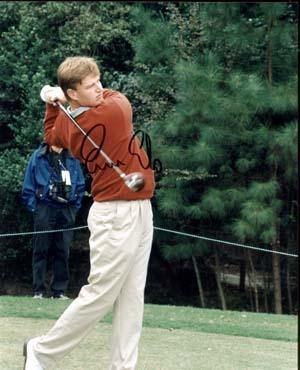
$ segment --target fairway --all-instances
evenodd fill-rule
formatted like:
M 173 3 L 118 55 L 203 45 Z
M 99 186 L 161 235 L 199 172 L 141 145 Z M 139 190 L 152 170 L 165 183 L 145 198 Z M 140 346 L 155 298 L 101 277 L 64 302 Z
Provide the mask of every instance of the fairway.
M 167 329 L 144 327 L 140 347 L 139 362 L 136 370 L 241 370 L 251 369 L 264 370 L 297 370 L 297 343 L 274 340 L 209 333 L 178 329 Z M 0 370 L 20 370 L 23 364 L 22 349 L 24 338 L 41 334 L 52 326 L 55 320 L 12 317 L 1 317 Z M 109 343 L 111 324 L 102 322 L 97 325 L 75 350 L 68 355 L 55 370 L 104 370 L 108 368 Z

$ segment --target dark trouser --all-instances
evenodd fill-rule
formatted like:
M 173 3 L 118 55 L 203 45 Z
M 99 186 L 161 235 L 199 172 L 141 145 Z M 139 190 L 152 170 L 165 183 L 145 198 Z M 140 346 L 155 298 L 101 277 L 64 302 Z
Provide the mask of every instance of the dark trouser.
M 33 239 L 33 256 L 32 260 L 33 278 L 33 289 L 35 293 L 45 293 L 46 289 L 45 285 L 45 281 L 47 269 L 47 263 L 48 253 L 51 252 L 53 267 L 53 275 L 51 283 L 51 289 L 54 294 L 64 293 L 67 287 L 69 279 L 69 249 L 73 236 L 73 231 L 65 231 L 63 232 L 36 234 Z M 34 213 L 34 231 L 70 228 L 74 226 L 76 213 L 74 207 L 66 206 L 62 208 L 55 208 L 41 202 Z

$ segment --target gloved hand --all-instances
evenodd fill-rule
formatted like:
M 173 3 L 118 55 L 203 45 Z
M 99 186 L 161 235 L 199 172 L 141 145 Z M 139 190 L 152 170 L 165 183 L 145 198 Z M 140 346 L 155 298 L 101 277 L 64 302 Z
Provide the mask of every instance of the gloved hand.
M 44 102 L 56 105 L 55 101 L 57 100 L 61 103 L 63 104 L 67 102 L 67 101 L 62 89 L 58 86 L 53 87 L 49 85 L 45 85 L 41 90 L 40 95 L 41 98 Z

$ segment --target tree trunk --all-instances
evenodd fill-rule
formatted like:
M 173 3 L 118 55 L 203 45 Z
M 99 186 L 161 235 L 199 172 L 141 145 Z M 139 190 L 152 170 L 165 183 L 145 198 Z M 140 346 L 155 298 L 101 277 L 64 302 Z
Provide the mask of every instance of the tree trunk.
M 226 310 L 226 303 L 224 294 L 221 282 L 220 273 L 220 268 L 219 257 L 217 249 L 214 246 L 215 258 L 215 275 L 218 289 L 219 297 L 221 302 L 222 310 Z
M 291 290 L 290 281 L 290 263 L 289 258 L 287 258 L 286 263 L 286 278 L 287 292 L 288 300 L 289 314 L 292 314 L 293 312 L 293 306 Z
M 240 274 L 239 287 L 239 291 L 240 293 L 244 293 L 245 291 L 245 287 L 246 269 L 246 265 L 245 260 L 241 260 L 240 263 Z
M 249 287 L 248 292 L 249 290 L 249 295 L 251 307 L 251 311 L 253 312 L 254 310 L 253 297 L 252 288 L 252 284 L 250 272 L 250 269 L 246 267 L 246 270 L 248 278 Z
M 290 259 L 288 256 L 286 259 L 286 283 L 287 291 L 288 303 L 289 313 L 292 314 L 293 312 L 293 302 L 291 290 L 290 273 Z M 288 232 L 287 239 L 288 239 L 287 244 L 287 252 L 289 253 L 291 248 L 290 248 L 293 244 L 295 238 L 294 233 L 295 232 Z M 289 191 L 288 201 L 291 203 L 290 212 L 291 219 L 294 215 L 294 207 L 295 205 L 293 201 L 292 193 L 293 192 Z M 297 215 L 295 213 L 295 219 L 297 219 Z
M 273 76 L 272 73 L 272 47 L 270 42 L 269 42 L 267 51 L 268 67 L 268 79 L 271 85 Z
M 272 83 L 273 76 L 272 55 L 272 48 L 271 35 L 273 27 L 273 19 L 271 19 L 269 24 L 268 27 L 268 32 L 267 30 L 268 37 L 267 56 L 267 60 L 268 72 L 267 70 L 268 76 L 268 80 L 271 85 Z
M 248 256 L 249 264 L 251 271 L 250 275 L 253 283 L 254 296 L 255 304 L 255 311 L 258 312 L 259 312 L 259 301 L 258 292 L 257 281 L 257 277 L 256 270 L 255 270 L 252 258 L 251 251 L 248 250 L 247 252 Z
M 281 290 L 280 266 L 280 255 L 274 254 L 273 252 L 272 257 L 273 274 L 274 286 L 274 292 L 275 314 L 282 314 Z M 268 76 L 268 81 L 271 86 L 272 84 L 273 76 L 272 71 L 273 67 L 272 58 L 272 44 L 271 35 L 273 27 L 273 18 L 271 18 L 268 26 L 267 35 L 268 39 L 267 54 Z M 279 241 L 279 237 L 277 237 L 277 241 L 271 244 L 274 251 L 276 251 Z M 277 169 L 278 165 L 275 163 L 273 176 L 275 181 L 277 176 Z M 270 122 L 271 122 L 271 117 L 269 118 Z M 279 235 L 278 231 L 276 235 Z
M 264 270 L 263 271 L 263 275 L 264 293 L 264 304 L 265 312 L 268 313 L 269 313 L 269 306 L 268 302 L 269 290 L 269 281 L 268 272 Z
M 193 265 L 195 270 L 196 278 L 199 292 L 200 302 L 200 307 L 206 308 L 204 307 L 206 307 L 205 303 L 204 292 L 202 285 L 201 279 L 199 271 L 197 264 L 196 258 L 193 255 L 192 257 Z
M 273 253 L 272 256 L 273 277 L 274 289 L 274 295 L 275 313 L 278 314 L 282 314 L 282 305 L 281 290 L 281 286 L 280 265 L 280 255 Z M 273 251 L 277 251 L 277 244 L 279 244 L 279 240 L 278 243 L 273 243 L 272 246 Z

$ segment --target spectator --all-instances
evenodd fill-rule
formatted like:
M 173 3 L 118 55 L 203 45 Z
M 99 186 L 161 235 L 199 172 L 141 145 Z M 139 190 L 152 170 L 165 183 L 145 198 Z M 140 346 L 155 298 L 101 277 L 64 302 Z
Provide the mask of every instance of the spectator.
M 80 207 L 84 192 L 85 182 L 79 161 L 74 158 L 67 150 L 43 143 L 34 152 L 31 157 L 27 166 L 22 191 L 22 198 L 28 210 L 33 213 L 35 231 L 73 228 L 75 222 L 76 212 Z M 65 293 L 69 279 L 69 250 L 73 235 L 73 230 L 51 233 L 39 233 L 34 235 L 33 242 L 33 255 L 32 259 L 33 281 L 33 298 L 45 298 L 46 290 L 45 282 L 47 270 L 47 259 L 50 254 L 52 257 L 52 265 L 53 275 L 50 286 L 53 298 L 68 299 Z

